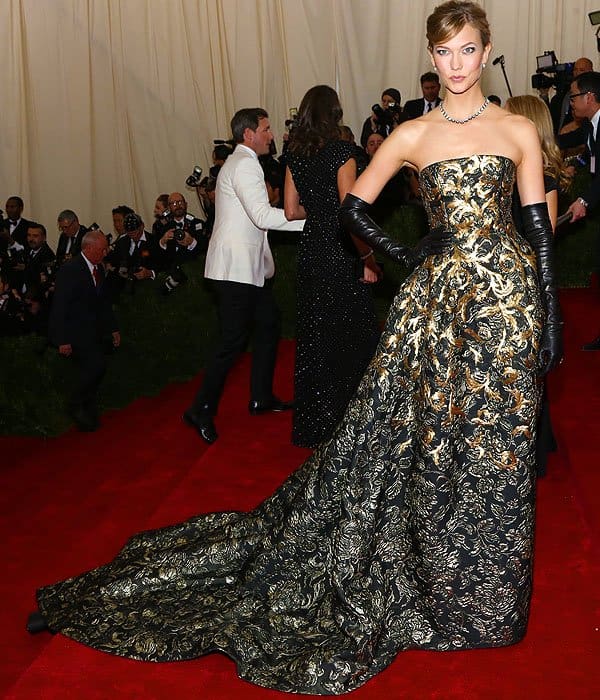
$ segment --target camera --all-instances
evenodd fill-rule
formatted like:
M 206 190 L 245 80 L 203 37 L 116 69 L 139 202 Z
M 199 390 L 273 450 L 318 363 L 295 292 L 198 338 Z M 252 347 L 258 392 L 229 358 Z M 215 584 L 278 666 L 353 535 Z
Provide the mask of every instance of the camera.
M 176 265 L 170 272 L 165 279 L 162 289 L 163 294 L 167 295 L 171 293 L 181 284 L 185 283 L 187 280 L 187 276 L 180 265 Z
M 567 90 L 573 78 L 573 73 L 574 63 L 559 63 L 553 50 L 549 51 L 545 51 L 542 55 L 536 57 L 537 66 L 536 73 L 531 76 L 531 84 L 533 89 L 546 89 L 553 87 L 559 92 Z
M 48 287 L 52 286 L 56 274 L 57 266 L 56 259 L 45 264 L 40 272 L 40 280 L 41 284 Z
M 176 223 L 175 225 L 176 227 L 174 231 L 173 236 L 174 240 L 179 242 L 183 241 L 186 235 L 186 231 L 181 223 Z
M 211 176 L 205 176 L 201 181 L 198 186 L 207 192 L 215 191 L 216 186 L 216 178 Z
M 14 266 L 24 264 L 26 259 L 25 252 L 23 248 L 9 247 L 7 250 L 7 254 L 10 265 Z
M 299 122 L 298 117 L 298 108 L 289 108 L 289 118 L 285 121 L 285 125 L 289 132 L 293 131 L 293 129 L 297 127 Z
M 372 106 L 372 110 L 379 124 L 384 125 L 392 125 L 396 116 L 401 113 L 401 106 L 391 101 L 388 105 L 387 109 L 385 109 L 379 104 L 375 104 Z
M 196 165 L 193 169 L 192 173 L 186 178 L 185 183 L 188 187 L 197 187 L 201 180 L 203 170 L 200 166 Z

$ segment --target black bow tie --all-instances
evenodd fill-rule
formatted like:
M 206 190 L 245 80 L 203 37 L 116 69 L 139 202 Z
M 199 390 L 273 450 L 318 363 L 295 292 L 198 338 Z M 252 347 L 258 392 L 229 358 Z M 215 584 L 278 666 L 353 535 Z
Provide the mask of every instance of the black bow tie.
M 12 225 L 16 225 L 18 224 L 18 220 L 9 220 L 10 224 Z

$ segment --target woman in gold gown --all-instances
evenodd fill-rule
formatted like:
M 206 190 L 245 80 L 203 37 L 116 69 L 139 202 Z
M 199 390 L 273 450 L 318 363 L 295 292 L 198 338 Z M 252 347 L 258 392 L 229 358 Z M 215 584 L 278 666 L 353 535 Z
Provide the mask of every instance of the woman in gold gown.
M 172 662 L 219 650 L 235 660 L 241 677 L 260 685 L 296 693 L 339 694 L 354 690 L 388 665 L 404 649 L 454 650 L 517 643 L 526 631 L 531 585 L 534 509 L 534 436 L 539 396 L 539 376 L 560 358 L 560 321 L 547 242 L 551 232 L 545 207 L 540 146 L 530 122 L 486 102 L 479 81 L 491 48 L 487 19 L 478 4 L 452 1 L 437 7 L 427 22 L 430 56 L 447 91 L 441 108 L 399 126 L 383 144 L 342 205 L 341 219 L 351 232 L 414 268 L 394 301 L 376 353 L 331 440 L 326 442 L 272 495 L 251 513 L 228 512 L 200 515 L 176 526 L 135 535 L 112 562 L 85 574 L 38 590 L 39 612 L 30 620 L 104 651 L 143 660 Z M 417 169 L 432 233 L 414 250 L 387 239 L 368 216 L 368 208 L 387 180 L 405 164 Z M 524 208 L 526 239 L 517 233 L 511 220 L 511 193 L 515 176 Z

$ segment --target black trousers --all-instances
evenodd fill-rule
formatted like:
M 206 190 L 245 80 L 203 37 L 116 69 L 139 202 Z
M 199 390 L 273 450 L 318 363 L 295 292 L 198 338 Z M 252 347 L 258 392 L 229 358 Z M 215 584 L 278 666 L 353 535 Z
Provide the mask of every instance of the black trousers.
M 220 281 L 214 280 L 213 285 L 218 297 L 218 308 L 220 328 L 220 335 L 215 352 L 206 367 L 204 380 L 192 404 L 192 411 L 208 410 L 212 414 L 216 413 L 218 405 L 228 373 L 238 357 L 246 348 L 250 336 L 253 332 L 253 346 L 250 391 L 250 399 L 260 401 L 269 401 L 273 396 L 272 387 L 278 341 L 280 334 L 280 314 L 273 295 L 272 280 L 265 280 L 264 287 L 229 281 Z
M 72 347 L 72 357 L 78 368 L 79 376 L 75 390 L 70 400 L 70 409 L 82 408 L 87 411 L 96 412 L 96 402 L 98 389 L 106 371 L 107 363 L 103 344 L 99 342 L 87 342 L 79 343 L 73 342 Z

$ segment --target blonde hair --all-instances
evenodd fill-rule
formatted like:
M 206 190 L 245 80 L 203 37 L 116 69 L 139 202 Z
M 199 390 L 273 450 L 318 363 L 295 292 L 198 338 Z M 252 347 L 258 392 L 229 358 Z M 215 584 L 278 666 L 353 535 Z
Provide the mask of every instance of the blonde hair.
M 491 32 L 485 11 L 477 4 L 473 2 L 460 0 L 450 0 L 441 5 L 437 6 L 427 20 L 427 32 L 428 46 L 431 51 L 434 45 L 441 43 L 453 37 L 461 31 L 466 24 L 470 24 L 479 31 L 484 48 L 491 42 Z
M 533 122 L 537 130 L 541 146 L 545 173 L 555 179 L 562 190 L 567 189 L 571 183 L 565 168 L 561 152 L 556 142 L 553 129 L 553 125 L 549 109 L 545 102 L 536 96 L 528 95 L 521 95 L 508 98 L 504 107 L 511 113 L 524 116 Z

